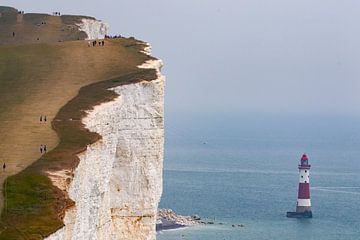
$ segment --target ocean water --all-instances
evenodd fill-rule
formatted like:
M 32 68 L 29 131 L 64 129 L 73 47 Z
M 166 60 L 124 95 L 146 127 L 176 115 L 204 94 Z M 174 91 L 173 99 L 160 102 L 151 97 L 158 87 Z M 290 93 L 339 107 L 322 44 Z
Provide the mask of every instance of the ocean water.
M 163 232 L 158 235 L 158 240 L 186 239 L 190 240 L 253 239 L 265 240 L 272 239 L 356 240 L 360 238 L 360 118 L 299 116 L 263 116 L 199 115 L 184 117 L 176 117 L 168 116 L 166 126 L 166 140 L 164 182 L 164 191 L 160 207 L 173 209 L 178 213 L 184 215 L 196 214 L 215 221 L 216 224 Z M 302 153 L 308 154 L 312 168 L 310 173 L 313 219 L 290 219 L 285 217 L 286 211 L 294 211 L 297 197 L 298 175 L 297 165 Z M 246 227 L 231 227 L 242 223 Z

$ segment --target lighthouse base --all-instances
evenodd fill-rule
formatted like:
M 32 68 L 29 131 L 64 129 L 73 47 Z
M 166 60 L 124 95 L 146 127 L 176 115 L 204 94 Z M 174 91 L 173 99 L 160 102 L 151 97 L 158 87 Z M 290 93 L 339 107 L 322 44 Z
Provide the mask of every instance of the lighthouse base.
M 312 218 L 312 212 L 310 211 L 306 211 L 304 212 L 287 212 L 286 216 L 289 218 Z

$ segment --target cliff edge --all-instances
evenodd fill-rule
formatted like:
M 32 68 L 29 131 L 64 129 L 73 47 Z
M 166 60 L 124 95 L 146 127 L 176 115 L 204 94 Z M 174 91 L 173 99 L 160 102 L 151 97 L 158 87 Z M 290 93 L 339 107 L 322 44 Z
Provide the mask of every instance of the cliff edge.
M 6 160 L 6 170 L 1 177 L 4 205 L 1 215 L 0 228 L 0 239 L 154 239 L 157 207 L 162 191 L 162 171 L 164 132 L 163 124 L 164 78 L 160 73 L 161 61 L 150 56 L 149 45 L 133 38 L 105 38 L 102 45 L 90 46 L 87 40 L 105 37 L 108 25 L 91 17 L 75 16 L 52 16 L 45 14 L 27 14 L 12 8 L 0 7 L 0 104 L 0 132 L 6 141 L 0 141 L 0 158 Z M 48 145 L 48 152 L 39 152 L 39 146 Z M 39 122 L 39 116 L 47 116 L 47 122 Z
M 63 190 L 69 193 L 69 197 L 76 203 L 65 212 L 64 227 L 46 239 L 51 240 L 84 239 L 125 239 L 150 240 L 156 238 L 156 214 L 162 191 L 163 148 L 164 142 L 164 77 L 160 74 L 161 60 L 149 60 L 138 68 L 155 69 L 158 77 L 151 81 L 143 81 L 116 87 L 111 89 L 118 95 L 113 101 L 98 105 L 82 120 L 88 129 L 99 134 L 102 138 L 94 144 L 88 145 L 85 152 L 79 154 L 80 163 L 74 172 L 74 177 L 70 184 L 66 184 L 63 171 L 48 172 L 54 184 Z

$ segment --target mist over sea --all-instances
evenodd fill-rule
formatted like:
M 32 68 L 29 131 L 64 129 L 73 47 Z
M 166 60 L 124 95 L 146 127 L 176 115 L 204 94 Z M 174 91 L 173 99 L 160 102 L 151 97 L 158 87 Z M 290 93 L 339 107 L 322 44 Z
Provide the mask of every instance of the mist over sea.
M 164 182 L 164 192 L 160 206 L 164 208 L 172 208 L 180 214 L 187 215 L 195 214 L 215 220 L 216 224 L 161 233 L 157 238 L 161 240 L 186 239 L 193 240 L 245 239 L 250 240 L 288 239 L 341 240 L 360 239 L 360 174 L 360 118 L 325 116 L 281 116 L 269 115 L 235 116 L 224 114 L 194 114 L 183 117 L 168 117 L 166 125 L 166 144 Z M 297 164 L 303 152 L 308 154 L 310 163 L 312 166 L 310 176 L 313 219 L 290 219 L 285 217 L 287 211 L 294 211 L 297 195 L 298 175 Z M 232 227 L 233 224 L 245 224 L 244 228 Z

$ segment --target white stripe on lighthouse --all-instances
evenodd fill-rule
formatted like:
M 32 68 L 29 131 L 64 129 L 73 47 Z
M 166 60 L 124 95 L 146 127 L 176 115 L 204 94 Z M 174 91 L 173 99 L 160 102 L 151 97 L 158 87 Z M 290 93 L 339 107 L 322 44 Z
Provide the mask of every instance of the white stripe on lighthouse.
M 297 206 L 311 206 L 311 202 L 310 199 L 298 199 L 297 202 Z
M 309 170 L 301 169 L 299 171 L 299 183 L 309 183 Z

